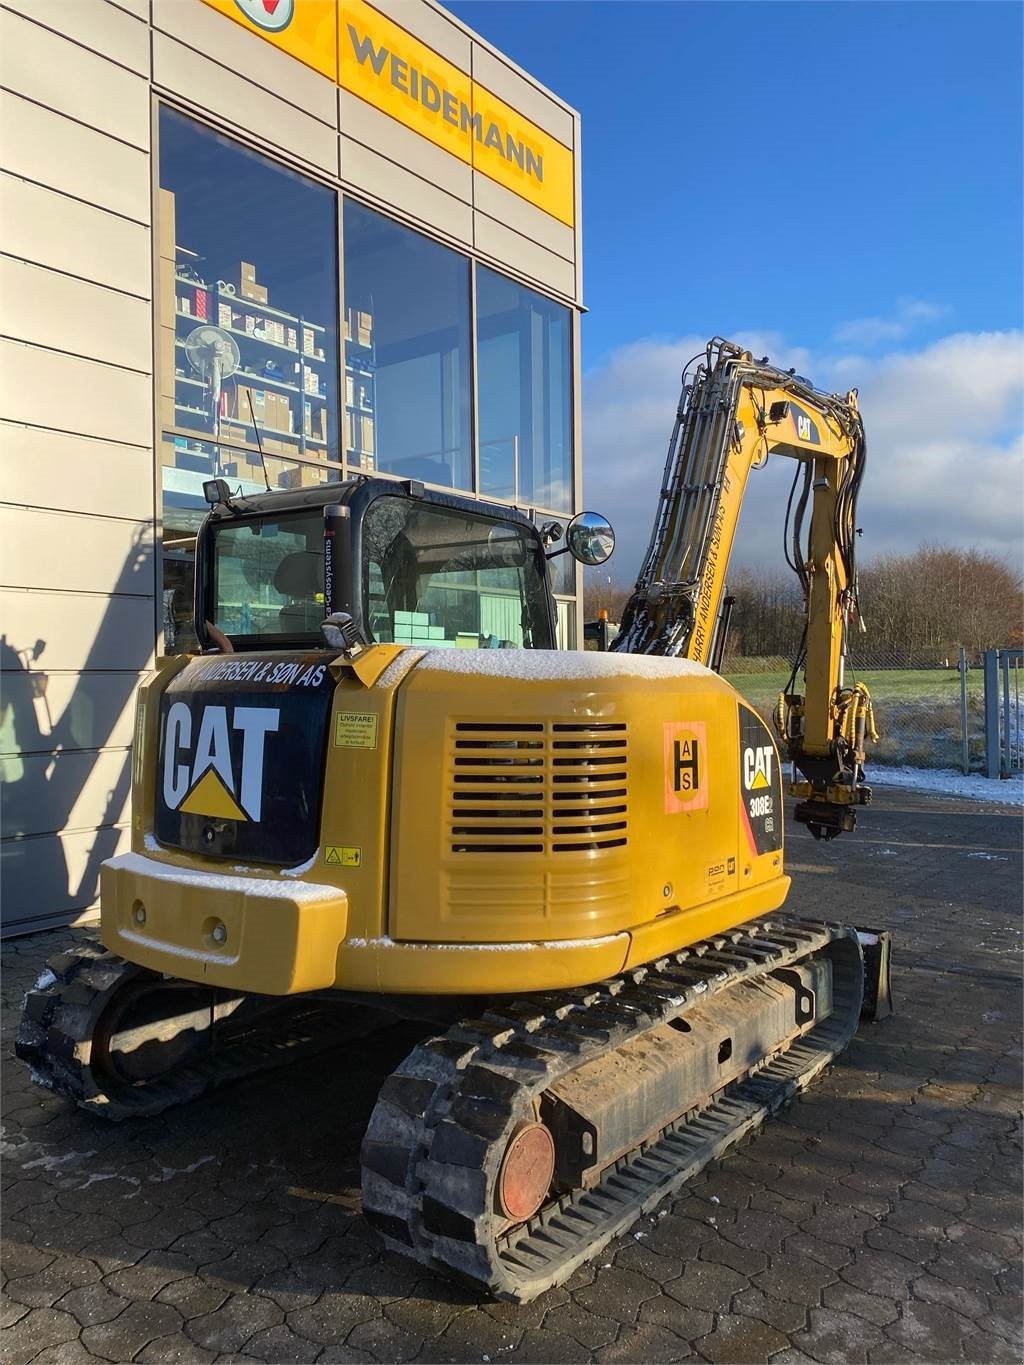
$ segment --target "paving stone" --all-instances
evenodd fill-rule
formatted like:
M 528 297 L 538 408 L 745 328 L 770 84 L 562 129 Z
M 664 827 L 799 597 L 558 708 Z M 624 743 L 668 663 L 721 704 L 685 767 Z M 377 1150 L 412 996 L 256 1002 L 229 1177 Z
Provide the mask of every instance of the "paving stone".
M 155 1300 L 175 1307 L 185 1322 L 193 1318 L 212 1313 L 228 1299 L 229 1293 L 221 1285 L 210 1285 L 198 1277 L 192 1277 L 177 1279 L 159 1291 Z
M 787 1335 L 806 1326 L 808 1310 L 803 1306 L 786 1300 L 770 1297 L 758 1289 L 751 1288 L 735 1296 L 732 1303 L 733 1311 L 742 1315 L 756 1318 L 781 1331 Z
M 261 1329 L 277 1325 L 284 1317 L 283 1311 L 269 1300 L 252 1295 L 234 1294 L 223 1304 L 213 1311 L 191 1319 L 185 1324 L 185 1334 L 199 1345 L 213 1351 L 227 1352 L 240 1350 L 249 1339 Z
M 926 1356 L 941 1358 L 944 1351 L 955 1358 L 961 1352 L 960 1347 L 977 1329 L 967 1320 L 947 1308 L 932 1304 L 911 1301 L 903 1304 L 901 1318 L 886 1328 L 886 1335 L 897 1344 Z
M 152 1342 L 136 1356 L 135 1360 L 146 1365 L 207 1365 L 218 1358 L 217 1353 L 200 1347 L 189 1337 L 184 1332 L 163 1336 Z
M 944 1306 L 981 1326 L 985 1325 L 984 1319 L 989 1315 L 988 1301 L 985 1296 L 971 1289 L 945 1281 L 929 1274 L 925 1274 L 914 1280 L 912 1288 L 915 1297 L 926 1302 Z
M 810 1311 L 808 1330 L 793 1335 L 792 1344 L 818 1361 L 839 1365 L 856 1362 L 866 1362 L 869 1349 L 883 1341 L 882 1330 L 858 1315 L 829 1308 L 815 1308 Z
M 438 1347 L 451 1351 L 457 1360 L 479 1360 L 486 1355 L 494 1362 L 503 1360 L 516 1346 L 521 1339 L 524 1328 L 511 1326 L 507 1323 L 500 1323 L 477 1307 L 465 1309 L 454 1318 L 436 1341 Z M 354 1339 L 350 1333 L 349 1342 Z
M 789 1255 L 775 1258 L 768 1269 L 755 1275 L 752 1281 L 754 1285 L 770 1296 L 806 1306 L 816 1306 L 820 1303 L 822 1289 L 837 1278 L 837 1272 L 819 1262 Z
M 10 1227 L 10 1211 L 5 1208 L 4 1212 L 6 1228 L 3 1262 L 7 1277 L 11 1279 L 38 1273 L 54 1262 L 56 1255 L 22 1241 L 12 1238 Z
M 665 1293 L 685 1307 L 717 1312 L 727 1312 L 732 1295 L 749 1286 L 746 1278 L 725 1266 L 699 1261 L 685 1265 L 683 1275 L 665 1286 Z
M 578 1291 L 573 1296 L 578 1304 L 591 1313 L 613 1318 L 622 1323 L 632 1323 L 636 1321 L 641 1303 L 661 1293 L 661 1284 L 646 1275 L 614 1265 L 611 1269 L 602 1270 L 592 1285 Z
M 318 1365 L 376 1365 L 376 1358 L 368 1352 L 360 1351 L 346 1343 L 341 1345 L 330 1345 L 324 1348 L 317 1358 Z
M 646 1322 L 663 1327 L 691 1343 L 711 1331 L 714 1325 L 714 1317 L 711 1312 L 687 1308 L 666 1294 L 645 1302 L 640 1308 L 640 1324 Z
M 840 1278 L 855 1287 L 870 1293 L 877 1293 L 900 1301 L 907 1296 L 909 1284 L 919 1270 L 915 1262 L 889 1252 L 866 1249 L 857 1252 L 854 1262 L 839 1271 Z
M 766 1268 L 769 1263 L 768 1253 L 735 1245 L 723 1239 L 711 1239 L 700 1245 L 699 1260 L 727 1266 L 743 1275 L 750 1276 Z
M 414 1360 L 418 1356 L 424 1345 L 424 1339 L 420 1334 L 410 1331 L 383 1317 L 357 1324 L 349 1333 L 345 1343 L 352 1347 L 363 1351 L 375 1360 L 391 1362 L 395 1365 Z
M 97 1283 L 72 1290 L 58 1301 L 58 1306 L 64 1311 L 70 1312 L 83 1327 L 108 1321 L 114 1318 L 128 1306 L 128 1300 L 115 1293 L 103 1284 Z
M 687 1343 L 669 1331 L 649 1323 L 623 1327 L 617 1340 L 593 1353 L 592 1360 L 599 1362 L 643 1362 L 647 1365 L 669 1365 L 673 1362 L 693 1359 L 693 1354 Z
M 78 1337 L 81 1328 L 73 1315 L 48 1307 L 34 1309 L 5 1331 L 3 1353 L 4 1365 L 26 1365 L 44 1349 L 75 1341 Z
M 598 1314 L 574 1300 L 550 1310 L 544 1317 L 543 1329 L 560 1337 L 571 1337 L 589 1351 L 611 1343 L 618 1337 L 621 1320 L 606 1314 Z M 612 1274 L 610 1270 L 603 1274 Z
M 95 1356 L 86 1350 L 79 1341 L 66 1341 L 46 1348 L 33 1358 L 32 1365 L 93 1365 L 97 1362 L 101 1365 L 106 1365 L 102 1358 Z
M 287 1365 L 291 1362 L 314 1362 L 323 1348 L 321 1344 L 299 1336 L 284 1323 L 258 1332 L 245 1343 L 245 1355 L 265 1362 L 269 1365 Z
M 897 1318 L 899 1310 L 895 1301 L 880 1295 L 865 1292 L 842 1281 L 824 1288 L 822 1295 L 822 1301 L 825 1307 L 839 1311 L 854 1314 L 877 1326 L 883 1327 Z
M 182 1325 L 180 1316 L 174 1308 L 168 1305 L 136 1302 L 130 1304 L 120 1315 L 108 1322 L 98 1323 L 84 1328 L 81 1333 L 81 1340 L 84 1346 L 94 1354 L 114 1362 L 130 1361 L 145 1346 L 160 1337 L 179 1333 Z
M 167 1285 L 176 1280 L 189 1277 L 194 1265 L 188 1257 L 168 1251 L 146 1252 L 140 1262 L 133 1266 L 124 1268 L 106 1276 L 103 1282 L 110 1288 L 126 1298 L 147 1300 L 153 1298 Z
M 289 1312 L 286 1319 L 290 1327 L 300 1336 L 327 1345 L 332 1345 L 344 1341 L 356 1324 L 378 1318 L 381 1314 L 381 1307 L 370 1296 L 360 1295 L 326 1294 L 316 1304 Z M 399 1323 L 415 1330 L 415 1324 Z
M 0 1330 L 7 1328 L 27 1315 L 31 1310 L 28 1305 L 23 1304 L 11 1299 L 4 1293 L 0 1298 Z
M 752 1361 L 766 1360 L 773 1352 L 787 1347 L 787 1339 L 782 1333 L 760 1320 L 733 1315 L 724 1315 L 719 1318 L 715 1329 L 696 1343 L 697 1349 L 705 1359 L 714 1362 L 735 1362 L 739 1365 Z
M 530 1328 L 525 1331 L 514 1358 L 532 1365 L 578 1365 L 582 1358 L 580 1343 L 576 1338 L 543 1328 Z

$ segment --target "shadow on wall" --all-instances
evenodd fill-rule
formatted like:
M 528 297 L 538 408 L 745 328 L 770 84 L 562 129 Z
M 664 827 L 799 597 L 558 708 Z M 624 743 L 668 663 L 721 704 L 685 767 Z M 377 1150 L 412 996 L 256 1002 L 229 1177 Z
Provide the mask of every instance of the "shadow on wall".
M 155 562 L 152 529 L 139 529 L 102 618 L 59 714 L 55 714 L 51 675 L 40 665 L 53 642 L 40 638 L 22 645 L 0 634 L 0 894 L 4 935 L 68 921 L 98 898 L 100 864 L 115 852 L 122 832 L 118 827 L 130 790 L 130 752 L 111 746 L 115 729 L 135 692 L 137 675 L 151 666 L 154 631 L 124 631 L 124 614 L 116 610 L 126 596 L 153 600 Z M 100 771 L 107 785 L 88 797 L 72 822 L 72 812 Z M 68 616 L 78 608 L 78 599 L 68 595 Z M 60 839 L 69 826 L 78 837 Z

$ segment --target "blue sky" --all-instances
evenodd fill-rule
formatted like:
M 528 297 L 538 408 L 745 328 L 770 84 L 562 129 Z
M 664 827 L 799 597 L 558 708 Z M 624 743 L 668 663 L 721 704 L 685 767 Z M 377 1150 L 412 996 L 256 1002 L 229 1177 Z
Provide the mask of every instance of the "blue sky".
M 608 444 L 608 426 L 637 444 L 629 459 L 634 476 L 663 459 L 685 345 L 718 332 L 766 346 L 774 359 L 798 360 L 821 387 L 860 386 L 879 401 L 866 415 L 871 442 L 898 463 L 895 483 L 873 481 L 873 501 L 889 512 L 898 493 L 902 514 L 882 517 L 875 549 L 907 548 L 907 536 L 975 544 L 1012 556 L 1020 551 L 1022 324 L 1022 6 L 1009 3 L 685 3 L 453 0 L 449 8 L 582 112 L 585 281 L 585 455 L 588 501 L 619 497 L 622 459 Z M 973 477 L 987 480 L 987 507 L 937 506 L 929 483 L 949 481 L 966 462 Z M 628 518 L 620 570 L 629 573 L 648 517 L 640 505 Z M 962 409 L 935 413 L 928 397 L 939 386 L 962 391 Z M 905 421 L 911 403 L 920 420 Z M 746 558 L 758 559 L 756 537 Z M 654 416 L 664 395 L 664 421 Z

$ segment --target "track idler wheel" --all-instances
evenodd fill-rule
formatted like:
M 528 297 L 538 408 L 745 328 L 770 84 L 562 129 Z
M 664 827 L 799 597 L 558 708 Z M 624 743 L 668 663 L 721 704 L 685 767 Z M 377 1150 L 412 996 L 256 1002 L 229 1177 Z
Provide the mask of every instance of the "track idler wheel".
M 501 1213 L 512 1222 L 522 1222 L 533 1216 L 545 1201 L 552 1182 L 555 1166 L 555 1143 L 550 1131 L 541 1121 L 521 1124 L 508 1144 L 498 1176 L 498 1202 Z

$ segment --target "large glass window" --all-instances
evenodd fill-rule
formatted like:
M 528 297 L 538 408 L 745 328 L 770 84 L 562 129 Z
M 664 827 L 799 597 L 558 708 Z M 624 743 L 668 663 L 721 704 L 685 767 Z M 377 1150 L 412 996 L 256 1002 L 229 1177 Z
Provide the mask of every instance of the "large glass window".
M 478 390 L 479 407 L 480 493 L 566 513 L 572 510 L 572 446 L 571 325 L 570 310 L 481 265 L 477 270 Z
M 384 497 L 374 500 L 363 522 L 363 589 L 368 630 L 376 641 L 471 649 L 550 646 L 542 563 L 535 539 L 514 526 L 404 498 Z
M 469 259 L 348 199 L 344 206 L 345 374 L 345 444 L 351 466 L 368 471 L 375 470 L 442 486 L 472 490 Z
M 267 478 L 275 488 L 316 485 L 340 458 L 337 389 L 337 194 L 168 109 L 160 109 L 160 187 L 157 204 L 159 345 L 158 370 L 164 502 L 164 628 L 166 648 L 182 649 L 190 642 L 180 623 L 190 575 L 190 541 L 205 507 L 201 483 L 212 477 L 225 477 L 244 493 L 261 491 Z

